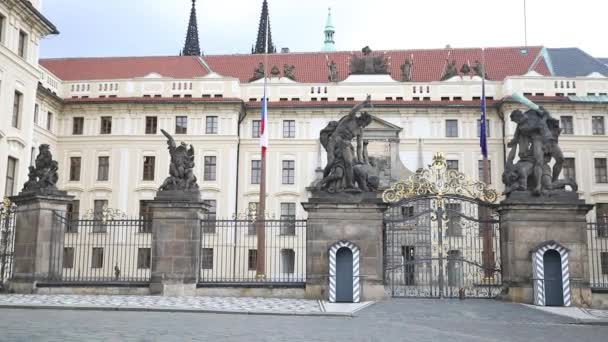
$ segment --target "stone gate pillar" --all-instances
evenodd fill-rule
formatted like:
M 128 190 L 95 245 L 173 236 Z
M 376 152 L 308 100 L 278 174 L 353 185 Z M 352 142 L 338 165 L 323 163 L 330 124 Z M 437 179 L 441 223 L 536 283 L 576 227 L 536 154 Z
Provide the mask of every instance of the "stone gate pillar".
M 329 299 L 330 267 L 330 248 L 340 242 L 357 246 L 359 254 L 358 272 L 361 300 L 377 300 L 385 297 L 383 281 L 383 213 L 388 207 L 374 192 L 354 194 L 342 193 L 338 195 L 314 191 L 308 203 L 302 203 L 304 209 L 308 212 L 306 284 L 306 297 L 316 299 Z
M 534 278 L 533 266 L 533 254 L 538 246 L 549 241 L 553 241 L 569 249 L 569 271 L 572 305 L 578 306 L 591 304 L 591 291 L 589 285 L 589 271 L 587 241 L 587 227 L 586 214 L 594 207 L 580 200 L 575 192 L 563 192 L 558 195 L 537 197 L 531 196 L 524 192 L 514 192 L 510 197 L 502 202 L 499 208 L 501 227 L 501 264 L 503 275 L 503 283 L 505 287 L 504 300 L 534 304 L 533 286 Z
M 67 207 L 74 197 L 59 191 L 53 194 L 45 194 L 27 193 L 11 197 L 10 200 L 17 205 L 15 229 L 13 278 L 10 283 L 10 290 L 18 293 L 35 293 L 36 281 L 60 280 L 62 272 L 63 239 L 67 220 Z
M 152 214 L 152 252 L 150 293 L 168 296 L 191 296 L 195 294 L 198 273 L 200 249 L 201 219 L 204 219 L 208 206 L 201 201 L 198 193 L 190 194 L 181 191 L 160 192 L 156 198 L 148 204 Z

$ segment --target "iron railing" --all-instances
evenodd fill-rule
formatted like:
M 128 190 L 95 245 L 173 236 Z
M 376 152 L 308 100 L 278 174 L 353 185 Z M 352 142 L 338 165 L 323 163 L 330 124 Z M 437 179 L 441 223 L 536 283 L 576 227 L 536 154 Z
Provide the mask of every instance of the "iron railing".
M 0 206 L 0 288 L 3 288 L 6 281 L 10 279 L 12 275 L 13 266 L 14 246 L 15 209 L 15 207 L 9 204 L 5 206 Z
M 46 281 L 61 283 L 145 283 L 150 282 L 152 255 L 152 244 L 151 221 L 143 219 L 70 219 L 68 215 L 55 213 L 55 224 L 61 224 L 63 229 L 55 231 L 60 231 L 59 236 L 53 236 L 50 266 L 51 271 Z
M 590 274 L 590 285 L 592 289 L 608 289 L 608 216 L 599 218 L 598 222 L 592 222 L 588 223 L 587 235 L 588 255 Z
M 254 221 L 248 220 L 210 220 L 201 220 L 201 249 L 199 257 L 199 284 L 282 284 L 303 285 L 306 280 L 306 221 L 291 219 Z M 258 272 L 257 226 L 263 222 L 265 241 L 264 253 L 265 257 L 263 277 Z

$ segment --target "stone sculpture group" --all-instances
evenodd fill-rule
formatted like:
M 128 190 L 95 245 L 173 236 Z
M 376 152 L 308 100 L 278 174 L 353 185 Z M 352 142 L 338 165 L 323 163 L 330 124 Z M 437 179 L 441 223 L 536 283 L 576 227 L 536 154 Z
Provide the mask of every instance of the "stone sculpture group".
M 188 146 L 184 141 L 178 147 L 173 137 L 168 133 L 161 129 L 161 131 L 167 138 L 168 148 L 171 158 L 169 170 L 169 175 L 159 189 L 159 192 L 168 191 L 180 191 L 198 193 L 199 191 L 199 187 L 197 183 L 197 179 L 193 172 L 195 164 L 194 161 L 194 149 L 192 145 Z
M 573 179 L 559 179 L 563 167 L 564 157 L 558 142 L 561 131 L 558 120 L 552 117 L 550 113 L 540 106 L 536 109 L 531 109 L 525 112 L 518 110 L 513 111 L 510 116 L 511 120 L 518 125 L 513 138 L 508 144 L 511 149 L 508 156 L 502 183 L 506 186 L 505 192 L 507 196 L 517 191 L 531 192 L 534 196 L 549 195 L 556 190 L 561 191 L 565 190 L 566 186 L 570 186 L 573 192 L 579 188 Z M 516 155 L 520 158 L 515 164 L 514 162 Z M 552 169 L 549 164 L 553 159 L 554 164 Z
M 371 98 L 369 95 L 366 100 L 352 108 L 349 114 L 337 121 L 331 121 L 320 133 L 320 141 L 327 154 L 327 163 L 323 173 L 323 178 L 317 185 L 317 189 L 332 193 L 337 193 L 346 191 L 355 192 L 364 192 L 377 191 L 379 184 L 379 177 L 373 173 L 375 169 L 367 153 L 368 142 L 363 140 L 364 128 L 372 122 L 372 116 L 367 112 L 358 113 L 360 110 L 371 106 Z M 352 145 L 352 139 L 356 139 L 356 154 Z
M 56 186 L 58 179 L 58 165 L 57 161 L 53 160 L 51 152 L 48 144 L 41 144 L 39 147 L 39 153 L 36 158 L 34 166 L 29 166 L 28 181 L 25 183 L 21 193 L 52 194 L 64 193 L 58 190 Z

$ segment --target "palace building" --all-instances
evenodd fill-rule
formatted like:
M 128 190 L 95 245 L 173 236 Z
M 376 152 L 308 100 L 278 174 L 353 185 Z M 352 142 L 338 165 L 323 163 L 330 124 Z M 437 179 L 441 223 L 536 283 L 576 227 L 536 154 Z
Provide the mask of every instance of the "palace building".
M 308 187 L 319 179 L 325 156 L 318 134 L 330 121 L 340 118 L 370 93 L 374 121 L 368 128 L 369 151 L 381 172 L 383 186 L 431 163 L 433 153 L 444 152 L 449 168 L 457 169 L 472 178 L 481 178 L 482 158 L 479 145 L 480 106 L 484 76 L 488 118 L 488 140 L 491 186 L 501 192 L 507 145 L 516 127 L 508 118 L 512 110 L 524 107 L 512 99 L 512 93 L 521 93 L 561 119 L 561 143 L 565 156 L 563 176 L 575 178 L 579 185 L 579 193 L 596 206 L 597 214 L 608 213 L 608 65 L 577 48 L 518 47 L 414 49 L 382 51 L 335 51 L 339 36 L 329 13 L 321 52 L 279 52 L 272 42 L 268 4 L 264 1 L 257 40 L 250 54 L 224 55 L 203 55 L 199 43 L 194 0 L 185 45 L 179 56 L 38 59 L 39 40 L 46 35 L 58 34 L 56 27 L 39 12 L 39 1 L 9 0 L 0 2 L 0 107 L 3 118 L 0 122 L 0 192 L 7 197 L 19 193 L 40 144 L 49 144 L 60 169 L 59 188 L 76 197 L 71 210 L 79 215 L 107 206 L 135 216 L 144 214 L 146 200 L 152 199 L 168 172 L 169 159 L 161 129 L 194 146 L 201 196 L 210 204 L 218 218 L 246 212 L 250 204 L 258 201 L 260 177 L 260 112 L 266 74 L 267 80 L 269 134 L 266 211 L 282 217 L 306 217 L 300 203 L 308 201 Z M 357 61 L 374 61 L 373 65 L 358 65 Z

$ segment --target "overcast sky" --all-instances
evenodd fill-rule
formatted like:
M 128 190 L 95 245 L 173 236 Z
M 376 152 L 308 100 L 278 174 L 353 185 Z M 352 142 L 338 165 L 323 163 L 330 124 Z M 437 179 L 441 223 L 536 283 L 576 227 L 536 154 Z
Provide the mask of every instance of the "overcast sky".
M 323 31 L 328 9 L 331 5 L 336 31 L 335 38 L 338 50 L 358 50 L 367 44 L 373 49 L 443 48 L 446 44 L 456 47 L 516 46 L 524 44 L 523 0 L 269 0 L 272 34 L 277 48 L 288 47 L 293 51 L 319 51 L 323 45 Z M 41 57 L 176 55 L 183 46 L 192 0 L 43 0 L 43 12 L 58 28 L 62 34 L 46 38 L 42 43 Z M 527 0 L 528 30 L 528 44 L 552 47 L 579 47 L 597 57 L 608 57 L 606 14 L 608 10 L 608 0 Z M 200 44 L 205 54 L 249 53 L 256 36 L 262 0 L 197 0 L 197 7 Z

